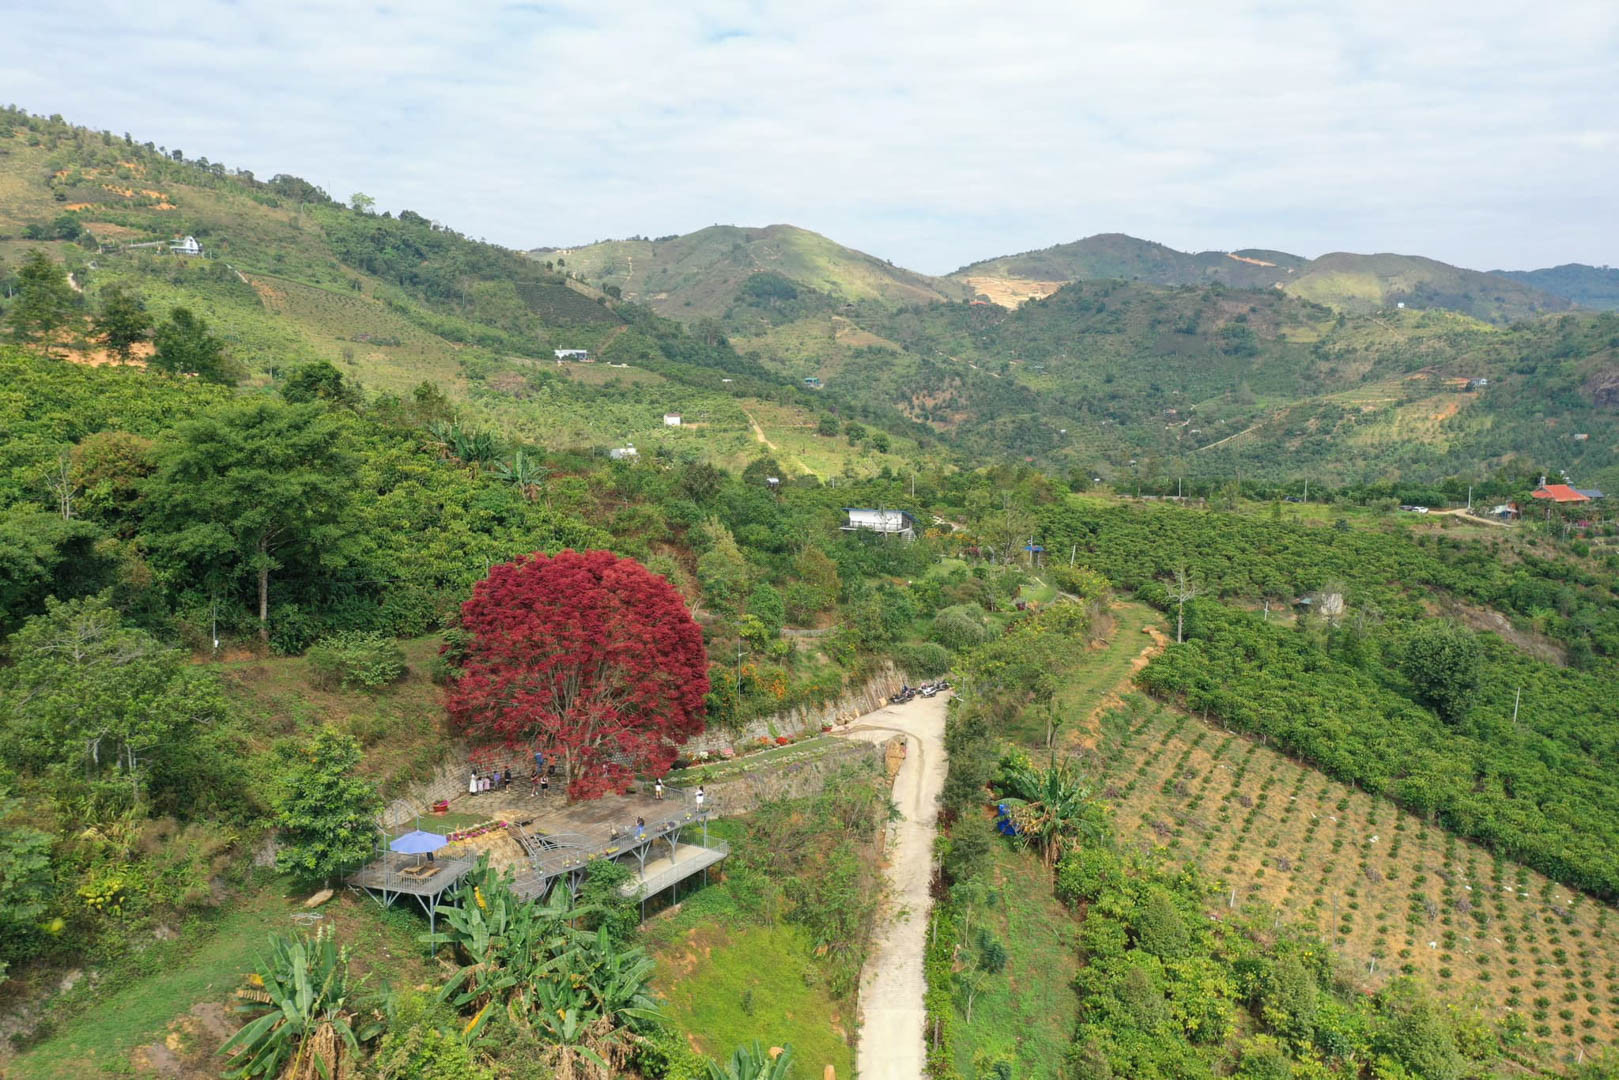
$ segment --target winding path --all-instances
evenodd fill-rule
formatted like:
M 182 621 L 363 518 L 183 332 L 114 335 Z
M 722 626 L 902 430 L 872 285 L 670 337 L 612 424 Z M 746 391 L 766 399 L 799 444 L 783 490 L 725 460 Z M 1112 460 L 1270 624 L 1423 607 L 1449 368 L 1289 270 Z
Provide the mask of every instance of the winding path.
M 948 694 L 885 708 L 864 715 L 839 735 L 882 743 L 897 734 L 906 737 L 906 755 L 895 778 L 893 797 L 902 817 L 889 826 L 886 875 L 889 889 L 860 982 L 861 1025 L 857 1051 L 857 1074 L 860 1080 L 919 1080 L 924 1075 L 925 1057 L 924 959 L 938 799 L 947 770 L 943 739 Z

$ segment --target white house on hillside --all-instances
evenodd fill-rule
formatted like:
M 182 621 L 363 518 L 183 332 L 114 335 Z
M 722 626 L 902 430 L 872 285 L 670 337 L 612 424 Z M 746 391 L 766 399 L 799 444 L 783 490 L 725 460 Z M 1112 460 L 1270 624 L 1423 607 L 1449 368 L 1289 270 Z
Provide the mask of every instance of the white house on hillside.
M 590 354 L 588 349 L 553 349 L 556 362 L 572 361 L 585 363 L 592 362 Z
M 201 246 L 194 236 L 186 235 L 183 239 L 169 243 L 169 249 L 171 253 L 190 256 L 197 256 L 202 254 Z
M 908 540 L 914 540 L 916 535 L 914 518 L 906 511 L 887 509 L 843 508 L 848 516 L 847 523 L 842 527 L 843 531 L 871 531 L 889 535 L 898 535 Z
M 672 427 L 680 427 L 682 423 L 682 416 L 678 413 L 666 413 L 663 417 L 663 422 L 665 426 Z
M 609 449 L 608 455 L 611 460 L 624 461 L 633 461 L 638 459 L 638 451 L 633 445 L 620 448 L 613 448 Z

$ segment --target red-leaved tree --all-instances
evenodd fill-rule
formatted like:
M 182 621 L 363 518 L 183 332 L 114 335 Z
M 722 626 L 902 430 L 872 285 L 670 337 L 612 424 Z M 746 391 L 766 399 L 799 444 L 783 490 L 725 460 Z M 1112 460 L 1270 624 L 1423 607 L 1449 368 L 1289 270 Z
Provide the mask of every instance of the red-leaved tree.
M 709 686 L 702 634 L 675 588 L 637 562 L 605 551 L 563 551 L 552 558 L 539 553 L 494 567 L 462 607 L 461 624 L 468 635 L 457 656 L 460 671 L 450 691 L 447 706 L 453 725 L 470 735 L 547 748 L 568 768 L 570 798 L 593 798 L 610 791 L 622 791 L 637 770 L 660 775 L 670 767 L 682 742 L 703 731 L 703 705 Z

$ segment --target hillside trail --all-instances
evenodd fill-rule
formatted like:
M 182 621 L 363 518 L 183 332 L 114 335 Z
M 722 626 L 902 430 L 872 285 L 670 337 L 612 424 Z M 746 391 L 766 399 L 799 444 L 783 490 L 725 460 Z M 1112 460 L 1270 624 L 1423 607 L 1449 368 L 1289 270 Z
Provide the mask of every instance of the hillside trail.
M 861 1080 L 922 1080 L 925 1064 L 924 954 L 931 901 L 930 892 L 938 800 L 947 770 L 943 739 L 948 693 L 867 713 L 837 735 L 880 743 L 896 735 L 904 736 L 906 754 L 894 779 L 893 798 L 901 817 L 889 825 L 885 874 L 888 888 L 862 975 L 859 994 L 861 1021 L 855 1069 Z
M 1138 632 L 1147 635 L 1150 639 L 1129 661 L 1128 670 L 1111 683 L 1099 688 L 1099 692 L 1081 724 L 1069 730 L 1066 741 L 1070 749 L 1080 744 L 1089 744 L 1100 732 L 1100 718 L 1109 711 L 1122 706 L 1124 696 L 1134 690 L 1134 677 L 1166 648 L 1170 641 L 1166 633 L 1156 624 L 1154 613 L 1140 623 Z M 1129 617 L 1135 609 L 1133 604 L 1116 609 L 1115 616 L 1118 620 L 1116 635 L 1106 648 L 1109 655 L 1098 663 L 1106 665 L 1111 659 L 1116 664 L 1118 651 L 1129 646 L 1126 626 L 1135 625 L 1135 621 Z
M 743 411 L 748 420 L 753 433 L 757 441 L 773 452 L 777 450 L 776 445 L 767 438 L 762 428 L 750 412 L 744 408 Z
M 1199 452 L 1213 448 L 1224 444 L 1258 429 L 1263 422 L 1255 424 L 1243 430 L 1211 443 L 1195 448 L 1193 452 Z

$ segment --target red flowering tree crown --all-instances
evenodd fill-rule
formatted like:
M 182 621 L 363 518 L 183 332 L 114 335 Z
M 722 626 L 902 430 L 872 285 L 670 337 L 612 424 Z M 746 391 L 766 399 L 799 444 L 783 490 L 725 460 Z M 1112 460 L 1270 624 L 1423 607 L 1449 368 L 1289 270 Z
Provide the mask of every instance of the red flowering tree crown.
M 447 707 L 453 726 L 470 736 L 549 748 L 568 769 L 570 798 L 590 798 L 623 789 L 638 770 L 660 775 L 670 767 L 681 744 L 704 730 L 703 705 L 709 686 L 702 634 L 675 588 L 636 561 L 604 551 L 563 551 L 552 557 L 539 553 L 494 567 L 461 609 L 461 626 L 466 633 L 458 676 L 448 694 Z

